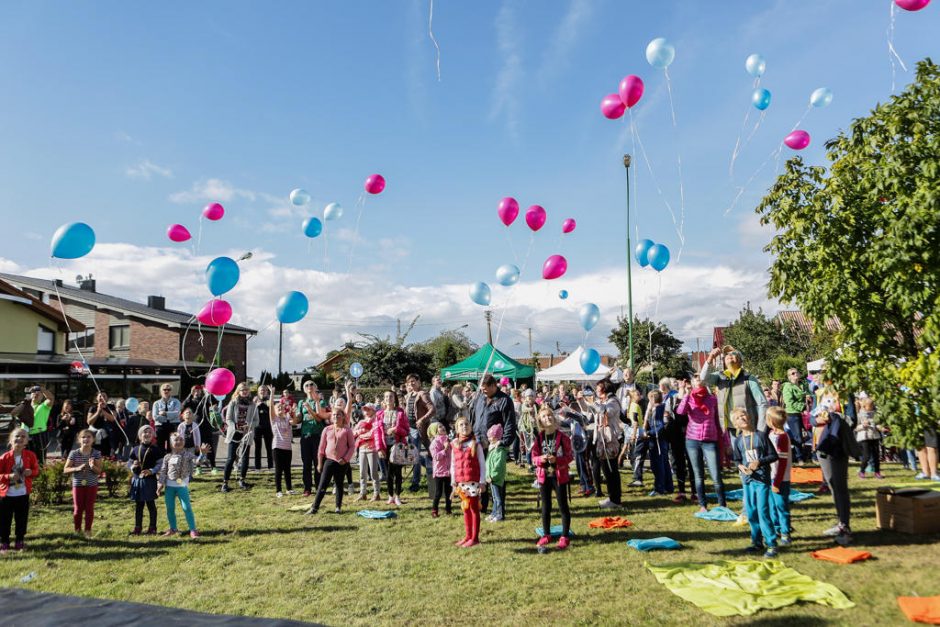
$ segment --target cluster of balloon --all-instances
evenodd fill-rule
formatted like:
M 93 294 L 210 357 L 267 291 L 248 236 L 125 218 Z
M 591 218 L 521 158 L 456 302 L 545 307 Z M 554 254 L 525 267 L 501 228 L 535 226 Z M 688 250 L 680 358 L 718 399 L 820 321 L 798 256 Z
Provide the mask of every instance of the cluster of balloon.
M 196 315 L 197 319 L 203 324 L 210 326 L 221 326 L 229 322 L 232 316 L 232 307 L 227 301 L 220 299 L 212 299 L 204 305 Z
M 579 361 L 583 372 L 587 375 L 592 375 L 599 368 L 601 360 L 600 355 L 595 349 L 589 348 L 582 351 Z
M 186 226 L 177 223 L 170 225 L 167 229 L 167 236 L 172 242 L 179 243 L 185 242 L 191 239 L 192 235 Z M 206 205 L 203 209 L 201 215 L 208 220 L 213 221 L 219 221 L 224 215 L 225 211 L 223 206 L 215 201 Z
M 482 306 L 488 306 L 491 301 L 491 291 L 489 286 L 483 282 L 477 282 L 470 286 L 469 295 L 471 300 L 475 303 Z
M 62 259 L 76 259 L 87 255 L 94 247 L 96 240 L 95 231 L 88 225 L 81 222 L 74 222 L 62 225 L 56 231 L 51 239 L 50 253 L 52 257 Z
M 580 324 L 585 331 L 586 332 L 594 328 L 600 319 L 600 311 L 597 305 L 592 303 L 585 303 L 579 310 L 579 318 Z
M 895 4 L 902 9 L 913 12 L 919 11 L 929 5 L 930 0 L 894 0 Z
M 350 375 L 355 379 L 359 379 L 363 373 L 363 366 L 358 362 L 354 362 L 350 364 L 349 371 Z
M 648 239 L 644 239 L 639 242 L 635 248 L 635 258 L 641 267 L 650 266 L 659 273 L 666 268 L 670 260 L 670 250 L 663 244 L 658 244 Z
M 309 302 L 306 296 L 302 292 L 296 291 L 289 291 L 282 296 L 278 301 L 276 307 L 276 312 L 278 321 L 285 324 L 295 323 L 301 320 L 306 316 L 309 306 Z
M 512 264 L 504 264 L 499 267 L 496 272 L 496 279 L 499 284 L 503 286 L 510 286 L 514 285 L 518 282 L 520 275 L 520 271 L 518 267 Z
M 644 92 L 644 84 L 641 78 L 635 75 L 628 75 L 621 80 L 617 93 L 609 94 L 602 99 L 601 104 L 601 112 L 608 119 L 618 119 L 622 117 L 627 109 L 631 108 L 640 101 Z
M 234 387 L 236 382 L 234 374 L 228 369 L 220 367 L 212 369 L 206 376 L 205 387 L 207 391 L 217 397 L 227 395 Z

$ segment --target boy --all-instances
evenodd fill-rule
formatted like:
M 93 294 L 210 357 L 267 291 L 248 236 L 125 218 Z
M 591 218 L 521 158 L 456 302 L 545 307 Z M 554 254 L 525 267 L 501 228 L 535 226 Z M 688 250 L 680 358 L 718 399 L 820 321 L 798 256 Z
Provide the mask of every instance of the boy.
M 745 510 L 751 531 L 751 546 L 745 549 L 745 553 L 758 553 L 763 549 L 761 539 L 766 547 L 763 557 L 772 558 L 777 557 L 776 540 L 770 505 L 770 465 L 779 459 L 777 454 L 764 433 L 755 431 L 753 423 L 743 407 L 735 407 L 731 413 L 732 425 L 740 431 L 733 443 L 733 458 L 741 475 Z
M 488 428 L 487 435 L 489 447 L 486 463 L 486 480 L 491 486 L 493 497 L 493 505 L 490 516 L 486 517 L 488 522 L 499 522 L 504 520 L 505 512 L 505 483 L 508 454 L 508 448 L 501 446 L 503 431 L 502 425 L 496 424 Z
M 790 544 L 790 508 L 789 504 L 790 484 L 792 461 L 790 439 L 785 429 L 787 424 L 787 416 L 785 410 L 778 406 L 768 408 L 767 415 L 767 420 L 771 430 L 768 437 L 778 456 L 778 461 L 771 464 L 771 516 L 779 538 L 779 544 L 785 546 Z

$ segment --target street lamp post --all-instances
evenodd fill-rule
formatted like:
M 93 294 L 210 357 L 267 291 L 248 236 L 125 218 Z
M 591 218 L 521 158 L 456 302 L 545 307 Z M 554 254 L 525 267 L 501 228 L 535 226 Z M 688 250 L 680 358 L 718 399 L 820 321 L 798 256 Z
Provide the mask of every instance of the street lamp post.
M 623 162 L 626 173 L 626 219 L 627 241 L 627 285 L 628 307 L 628 344 L 629 366 L 632 370 L 634 366 L 633 339 L 633 320 L 632 297 L 632 274 L 631 270 L 632 262 L 632 246 L 630 232 L 630 176 L 631 156 L 626 153 L 623 157 Z

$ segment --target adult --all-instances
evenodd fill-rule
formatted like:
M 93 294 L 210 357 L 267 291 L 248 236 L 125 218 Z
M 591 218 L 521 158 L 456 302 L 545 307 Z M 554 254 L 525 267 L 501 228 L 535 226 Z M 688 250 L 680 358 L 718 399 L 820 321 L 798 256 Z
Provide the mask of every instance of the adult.
M 601 466 L 600 459 L 597 454 L 596 437 L 596 430 L 599 422 L 597 407 L 594 401 L 594 394 L 592 388 L 574 391 L 575 405 L 566 414 L 577 420 L 579 417 L 585 432 L 586 449 L 576 457 L 576 465 L 580 476 L 583 471 L 586 481 L 580 481 L 582 488 L 582 496 L 589 496 L 593 494 L 599 497 L 604 497 Z
M 147 413 L 149 410 L 149 404 L 145 401 L 139 401 L 136 412 L 127 412 L 125 420 L 121 426 L 126 437 L 126 443 L 122 448 L 120 458 L 124 461 L 128 461 L 130 457 L 130 453 L 133 447 L 139 444 L 138 431 L 140 427 L 148 424 Z
M 161 389 L 161 397 L 153 403 L 152 413 L 156 428 L 157 445 L 161 452 L 169 452 L 169 439 L 171 434 L 176 432 L 180 423 L 181 403 L 178 398 L 172 396 L 173 388 L 171 384 L 162 384 Z
M 440 423 L 444 428 L 445 432 L 449 430 L 450 422 L 450 415 L 452 411 L 449 396 L 443 388 L 440 376 L 435 375 L 432 379 L 431 389 L 429 391 L 429 396 L 434 407 L 435 412 L 433 420 Z
M 700 378 L 706 386 L 718 388 L 719 416 L 723 429 L 727 430 L 731 412 L 736 407 L 743 407 L 747 412 L 752 425 L 756 425 L 756 430 L 767 433 L 766 416 L 767 402 L 757 378 L 743 368 L 743 356 L 740 352 L 730 347 L 720 348 L 716 347 L 709 354 L 700 372 Z M 713 363 L 723 353 L 724 371 L 719 371 Z
M 481 381 L 480 390 L 474 400 L 472 412 L 473 416 L 472 427 L 476 438 L 483 446 L 485 452 L 488 448 L 487 430 L 498 423 L 503 429 L 503 435 L 500 441 L 502 446 L 510 450 L 517 431 L 515 412 L 511 398 L 505 393 L 499 390 L 496 379 L 490 374 L 486 374 Z M 485 511 L 489 502 L 489 491 L 485 491 L 481 499 L 481 508 Z
M 773 379 L 769 389 L 764 392 L 768 403 L 768 407 L 776 406 L 780 406 L 783 404 L 781 384 L 780 379 Z
M 308 380 L 302 385 L 305 396 L 298 404 L 295 410 L 295 421 L 299 421 L 301 427 L 300 448 L 302 464 L 302 477 L 305 497 L 310 496 L 314 485 L 319 485 L 320 479 L 320 473 L 316 466 L 321 435 L 331 415 L 325 401 L 321 398 L 316 383 Z
M 850 524 L 850 494 L 848 488 L 848 473 L 849 457 L 859 457 L 859 447 L 851 427 L 841 414 L 835 411 L 827 410 L 825 405 L 820 405 L 816 411 L 816 423 L 819 428 L 819 433 L 815 443 L 815 449 L 824 480 L 833 497 L 838 520 L 835 526 L 823 532 L 825 536 L 834 537 L 837 543 L 844 546 L 852 542 L 852 534 Z
M 230 491 L 228 484 L 236 459 L 240 458 L 238 487 L 246 491 L 249 487 L 245 482 L 247 473 L 250 450 L 252 436 L 258 421 L 258 406 L 250 396 L 250 388 L 246 382 L 240 382 L 236 388 L 235 396 L 228 405 L 225 412 L 225 442 L 227 446 L 227 458 L 223 473 L 223 480 L 219 490 L 225 493 Z
M 79 427 L 78 423 L 77 414 L 73 407 L 72 401 L 68 399 L 64 400 L 57 419 L 58 429 L 58 436 L 60 447 L 61 458 L 66 460 L 73 447 Z
M 405 399 L 405 411 L 408 419 L 410 431 L 410 441 L 419 450 L 419 455 L 412 469 L 412 479 L 409 488 L 410 492 L 418 492 L 420 485 L 422 467 L 426 467 L 430 485 L 431 468 L 427 463 L 428 459 L 420 453 L 423 444 L 426 448 L 428 443 L 427 430 L 435 414 L 435 408 L 428 393 L 422 389 L 422 384 L 417 374 L 409 374 L 405 381 L 407 392 Z
M 616 394 L 618 400 L 625 412 L 629 407 L 631 402 L 631 392 L 634 390 L 639 390 L 644 401 L 641 405 L 641 409 L 645 412 L 645 402 L 646 396 L 644 386 L 636 383 L 633 369 L 629 366 L 625 368 L 621 369 L 619 363 L 615 362 L 613 371 L 611 373 L 609 379 L 611 383 L 619 384 Z
M 115 404 L 115 420 L 110 431 L 109 435 L 112 453 L 121 461 L 126 461 L 129 452 L 130 438 L 126 430 L 126 425 L 131 414 L 126 407 L 126 401 L 120 398 Z
M 267 469 L 272 471 L 274 463 L 272 451 L 272 442 L 273 434 L 271 424 L 271 391 L 268 385 L 260 385 L 253 401 L 257 407 L 258 415 L 258 423 L 254 430 L 254 467 L 256 472 L 261 470 L 262 445 L 264 445 L 267 457 Z
M 381 426 L 383 436 L 376 439 L 379 458 L 387 462 L 386 478 L 387 482 L 388 499 L 387 504 L 402 506 L 401 498 L 403 466 L 392 461 L 391 456 L 391 450 L 396 445 L 407 446 L 410 433 L 409 423 L 405 412 L 400 408 L 397 394 L 393 389 L 385 392 L 383 396 L 382 407 L 376 414 L 376 419 Z
M 805 462 L 803 430 L 803 419 L 802 414 L 806 410 L 807 404 L 812 402 L 812 397 L 805 381 L 801 377 L 798 369 L 792 368 L 787 371 L 787 381 L 783 384 L 781 394 L 783 406 L 787 416 L 787 426 L 786 430 L 791 440 L 791 449 L 793 457 L 793 462 L 801 465 Z
M 595 431 L 595 449 L 601 471 L 606 479 L 607 491 L 607 497 L 599 502 L 600 508 L 609 509 L 622 506 L 622 492 L 621 481 L 617 456 L 620 450 L 619 439 L 623 430 L 620 418 L 622 414 L 620 402 L 614 394 L 614 385 L 608 380 L 602 380 L 596 384 L 597 398 L 597 423 Z
M 915 479 L 930 479 L 934 481 L 940 481 L 940 473 L 938 473 L 938 440 L 937 425 L 932 428 L 928 428 L 924 433 L 924 447 L 917 449 L 917 455 L 921 470 L 915 477 Z
M 99 451 L 102 457 L 109 457 L 111 453 L 111 437 L 116 419 L 116 408 L 108 402 L 108 395 L 103 391 L 99 391 L 94 405 L 88 409 L 86 421 L 89 429 L 95 433 L 95 439 L 94 450 Z
M 718 415 L 718 400 L 702 382 L 701 377 L 693 376 L 690 385 L 684 381 L 680 382 L 679 394 L 681 399 L 677 408 L 677 412 L 687 417 L 687 423 L 685 437 L 685 446 L 692 468 L 696 494 L 701 512 L 708 510 L 705 492 L 705 473 L 706 463 L 717 493 L 719 506 L 726 507 L 725 491 L 719 465 L 719 449 L 721 438 L 721 433 Z
M 673 386 L 673 380 L 669 378 L 662 378 L 659 382 L 659 389 L 663 396 L 665 424 L 664 435 L 669 444 L 669 456 L 671 466 L 675 474 L 678 492 L 673 501 L 680 504 L 686 500 L 685 488 L 691 466 L 690 460 L 685 447 L 687 423 L 687 416 L 677 411 L 680 400 L 677 391 Z
M 213 473 L 217 473 L 216 464 L 216 458 L 219 436 L 219 432 L 212 422 L 211 417 L 214 409 L 218 404 L 217 400 L 212 396 L 205 393 L 204 385 L 196 384 L 191 389 L 189 395 L 182 401 L 182 409 L 190 409 L 193 414 L 193 420 L 198 425 L 201 442 L 210 445 L 206 455 L 207 462 Z M 127 435 L 132 436 L 129 430 Z
M 45 452 L 48 442 L 48 422 L 55 396 L 48 390 L 39 386 L 33 386 L 30 390 L 33 421 L 29 429 L 28 449 L 34 453 L 40 466 L 45 463 Z

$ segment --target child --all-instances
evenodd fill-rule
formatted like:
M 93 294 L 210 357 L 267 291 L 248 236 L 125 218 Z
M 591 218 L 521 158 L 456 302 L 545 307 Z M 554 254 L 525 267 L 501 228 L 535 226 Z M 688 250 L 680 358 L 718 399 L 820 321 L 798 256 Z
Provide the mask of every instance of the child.
M 760 553 L 763 549 L 761 539 L 766 547 L 763 557 L 772 558 L 777 557 L 776 538 L 770 505 L 770 465 L 778 459 L 777 454 L 764 433 L 755 431 L 751 419 L 744 408 L 736 407 L 731 412 L 732 425 L 740 431 L 733 443 L 733 458 L 740 473 L 743 486 L 744 504 L 748 522 L 751 530 L 751 545 L 744 551 L 748 553 Z
M 536 475 L 539 483 L 541 506 L 541 518 L 543 535 L 537 542 L 538 547 L 545 547 L 550 542 L 550 518 L 552 503 L 552 492 L 556 495 L 562 520 L 562 533 L 558 543 L 559 550 L 569 547 L 570 513 L 567 497 L 567 484 L 569 480 L 568 466 L 574 457 L 569 437 L 559 430 L 556 417 L 549 407 L 543 407 L 538 414 L 538 424 L 540 431 L 537 435 L 533 444 L 533 462 L 536 466 Z
M 138 437 L 140 444 L 132 449 L 129 459 L 128 465 L 132 473 L 131 480 L 130 497 L 135 503 L 135 526 L 130 535 L 140 535 L 142 530 L 143 512 L 145 504 L 149 513 L 149 523 L 147 535 L 156 535 L 156 521 L 157 511 L 155 503 L 157 496 L 157 480 L 156 475 L 161 466 L 163 454 L 162 450 L 155 444 L 155 431 L 150 425 L 143 425 L 138 431 Z
M 399 407 L 397 393 L 393 391 L 386 391 L 383 398 L 382 409 L 377 412 L 377 419 L 381 422 L 383 439 L 377 439 L 379 458 L 387 461 L 387 490 L 389 495 L 387 504 L 401 506 L 402 474 L 404 466 L 391 462 L 390 455 L 393 447 L 397 444 L 407 444 L 410 431 L 407 417 L 404 411 Z
M 157 496 L 165 489 L 165 502 L 167 516 L 170 528 L 162 535 L 167 536 L 174 536 L 178 534 L 177 522 L 175 510 L 176 500 L 178 498 L 187 521 L 190 537 L 195 538 L 199 537 L 191 504 L 188 486 L 195 466 L 196 456 L 192 451 L 185 447 L 185 440 L 178 432 L 170 436 L 171 451 L 164 456 L 158 474 Z
M 768 424 L 771 428 L 768 437 L 778 456 L 778 461 L 771 464 L 771 514 L 779 539 L 779 544 L 785 546 L 790 544 L 790 506 L 789 501 L 792 460 L 791 444 L 788 434 L 785 430 L 787 423 L 787 415 L 783 407 L 776 406 L 768 408 L 766 415 Z
M 493 505 L 490 516 L 486 518 L 488 522 L 499 522 L 505 519 L 505 485 L 508 450 L 500 444 L 503 434 L 503 426 L 495 423 L 487 432 L 487 437 L 489 444 L 489 454 L 486 458 L 486 481 L 491 487 L 493 498 Z
M 86 537 L 91 537 L 94 517 L 94 508 L 98 487 L 98 478 L 102 470 L 102 457 L 100 452 L 93 449 L 95 441 L 95 433 L 88 429 L 83 429 L 78 436 L 80 447 L 70 452 L 63 469 L 63 473 L 72 475 L 73 515 L 74 529 L 77 534 L 82 532 L 82 522 L 83 514 L 85 519 L 84 532 Z
M 869 397 L 861 400 L 861 410 L 858 415 L 858 424 L 855 430 L 856 438 L 862 449 L 861 463 L 858 475 L 861 479 L 867 478 L 866 472 L 869 465 L 873 466 L 875 479 L 883 479 L 880 470 L 880 448 L 881 432 L 875 421 L 875 408 L 873 400 Z
M 451 444 L 451 478 L 454 494 L 460 496 L 462 510 L 464 515 L 465 537 L 454 544 L 459 547 L 468 548 L 479 544 L 480 512 L 480 496 L 486 487 L 485 478 L 485 461 L 483 447 L 475 439 L 470 421 L 467 417 L 461 416 L 457 419 L 455 427 L 457 435 Z
M 355 500 L 360 501 L 365 499 L 367 483 L 367 478 L 373 483 L 373 491 L 370 501 L 377 501 L 380 497 L 380 481 L 378 467 L 378 448 L 376 438 L 377 434 L 381 434 L 382 430 L 381 422 L 376 419 L 375 406 L 370 403 L 362 406 L 363 417 L 356 425 L 353 432 L 359 451 L 360 487 L 359 494 Z
M 662 393 L 658 390 L 654 390 L 648 393 L 648 405 L 643 426 L 646 436 L 651 468 L 654 476 L 654 488 L 648 496 L 655 496 L 671 494 L 674 488 L 669 460 L 669 442 L 665 435 L 665 406 Z
M 338 406 L 334 406 L 332 413 L 332 424 L 324 429 L 320 442 L 318 454 L 318 470 L 322 474 L 315 501 L 306 514 L 313 515 L 317 513 L 330 481 L 333 480 L 335 485 L 335 513 L 340 514 L 344 490 L 343 483 L 346 469 L 355 452 L 355 439 L 347 424 L 346 412 Z
M 273 408 L 273 414 L 271 418 L 272 440 L 274 462 L 276 497 L 282 499 L 282 478 L 289 494 L 293 496 L 291 473 L 292 449 L 292 424 L 300 424 L 300 415 L 294 417 L 294 408 L 288 395 L 282 394 L 280 400 Z
M 34 453 L 26 448 L 28 443 L 28 430 L 21 428 L 11 430 L 8 441 L 10 449 L 0 457 L 0 554 L 6 555 L 10 548 L 10 533 L 15 519 L 15 539 L 14 550 L 25 550 L 24 540 L 27 530 L 30 496 L 33 478 L 39 474 L 38 459 Z
M 450 474 L 451 460 L 451 452 L 446 432 L 443 426 L 436 422 L 430 425 L 428 432 L 431 439 L 429 446 L 429 452 L 432 460 L 433 490 L 432 517 L 436 519 L 439 515 L 439 505 L 442 495 L 445 499 L 445 510 L 447 514 L 452 514 L 452 503 Z
M 184 449 L 193 454 L 194 458 L 198 456 L 201 448 L 201 437 L 199 427 L 193 421 L 194 416 L 192 409 L 187 407 L 182 410 L 181 415 L 181 420 L 177 432 L 184 440 Z

